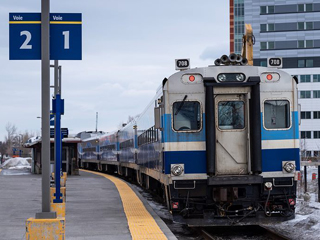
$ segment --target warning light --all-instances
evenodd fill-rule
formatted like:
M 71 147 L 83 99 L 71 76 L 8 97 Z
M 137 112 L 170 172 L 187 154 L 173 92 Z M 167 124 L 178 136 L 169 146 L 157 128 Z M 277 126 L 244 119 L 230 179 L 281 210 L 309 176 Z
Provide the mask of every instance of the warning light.
M 269 74 L 266 76 L 267 80 L 272 80 L 273 76 L 270 74 Z
M 179 207 L 179 202 L 172 202 L 172 209 L 178 209 Z
M 195 80 L 195 76 L 191 75 L 190 77 L 189 75 L 189 81 L 193 82 Z
M 288 200 L 290 205 L 293 206 L 295 205 L 295 200 L 294 199 L 290 199 Z

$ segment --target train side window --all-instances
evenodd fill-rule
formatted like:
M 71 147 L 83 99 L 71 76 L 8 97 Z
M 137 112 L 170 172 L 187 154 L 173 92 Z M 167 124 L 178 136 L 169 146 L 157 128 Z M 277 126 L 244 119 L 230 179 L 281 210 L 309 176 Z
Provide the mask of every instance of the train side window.
M 243 129 L 245 128 L 244 107 L 244 102 L 242 101 L 220 101 L 218 104 L 218 118 L 219 128 L 223 130 L 236 129 Z
M 201 118 L 200 103 L 196 101 L 178 101 L 173 104 L 173 126 L 174 130 L 179 131 L 197 131 L 201 129 Z
M 290 105 L 289 101 L 285 100 L 268 100 L 264 102 L 264 124 L 267 129 L 274 129 L 289 128 L 290 126 Z

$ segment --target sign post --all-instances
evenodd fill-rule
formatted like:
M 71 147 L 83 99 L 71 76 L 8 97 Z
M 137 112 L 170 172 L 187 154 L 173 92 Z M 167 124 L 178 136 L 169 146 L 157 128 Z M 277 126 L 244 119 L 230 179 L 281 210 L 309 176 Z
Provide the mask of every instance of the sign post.
M 36 214 L 36 219 L 49 219 L 56 218 L 56 212 L 51 212 L 50 197 L 50 51 L 50 40 L 49 35 L 50 29 L 49 18 L 50 0 L 41 0 L 41 83 L 42 115 L 42 148 L 41 152 L 42 166 L 42 212 Z

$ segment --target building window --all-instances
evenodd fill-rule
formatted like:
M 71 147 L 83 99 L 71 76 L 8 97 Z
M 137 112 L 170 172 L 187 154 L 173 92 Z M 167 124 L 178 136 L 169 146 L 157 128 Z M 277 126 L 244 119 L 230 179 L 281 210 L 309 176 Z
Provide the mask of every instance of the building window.
M 320 75 L 313 75 L 313 82 L 320 82 Z
M 301 131 L 301 139 L 311 139 L 311 131 Z
M 318 91 L 313 91 L 313 98 L 320 98 L 320 90 L 316 90 Z
M 306 40 L 306 48 L 313 48 L 313 45 L 314 41 L 312 40 Z
M 300 82 L 302 83 L 307 82 L 311 82 L 311 75 L 300 75 Z
M 262 32 L 266 32 L 267 30 L 267 25 L 265 24 L 260 24 L 260 31 Z
M 275 11 L 274 8 L 275 10 L 274 6 L 268 6 L 268 14 L 271 14 L 275 12 Z
M 261 50 L 263 50 L 267 49 L 267 42 L 261 42 L 260 45 Z
M 313 59 L 307 59 L 306 62 L 306 66 L 307 68 L 312 67 L 313 67 Z
M 311 119 L 311 112 L 309 111 L 302 111 L 301 114 L 301 119 Z
M 306 4 L 306 11 L 309 12 L 313 11 L 313 4 Z
M 306 22 L 306 30 L 312 30 L 313 28 L 313 22 Z
M 267 10 L 266 6 L 260 6 L 260 14 L 266 14 L 267 12 L 267 11 L 266 8 Z
M 319 157 L 320 155 L 320 151 L 314 151 L 314 157 Z
M 268 31 L 274 31 L 275 29 L 275 24 L 268 24 Z
M 314 111 L 313 114 L 313 119 L 320 119 L 320 111 Z
M 274 44 L 275 46 L 274 42 L 268 42 L 268 49 L 274 49 Z
M 289 101 L 285 100 L 268 100 L 264 102 L 264 124 L 267 129 L 272 129 L 289 128 L 290 126 L 290 105 Z
M 304 68 L 305 66 L 305 60 L 303 59 L 299 59 L 298 62 L 298 68 Z
M 265 67 L 267 67 L 267 61 L 261 61 L 260 64 L 260 66 Z
M 312 138 L 316 139 L 319 139 L 320 137 L 320 131 L 314 131 L 314 137 Z
M 297 44 L 298 42 L 298 48 L 304 48 L 305 47 L 304 42 L 304 40 L 298 40 Z
M 304 4 L 298 4 L 298 12 L 304 12 Z
M 298 22 L 297 25 L 297 29 L 300 30 L 304 30 L 304 22 Z
M 306 98 L 311 98 L 311 91 L 300 91 L 300 97 L 301 99 Z

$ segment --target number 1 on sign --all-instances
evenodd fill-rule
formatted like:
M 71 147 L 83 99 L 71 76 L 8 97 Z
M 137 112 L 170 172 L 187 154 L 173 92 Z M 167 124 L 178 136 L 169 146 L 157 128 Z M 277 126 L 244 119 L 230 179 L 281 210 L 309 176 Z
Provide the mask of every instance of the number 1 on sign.
M 62 33 L 64 36 L 64 49 L 69 49 L 69 35 L 70 31 L 63 31 L 63 33 Z

